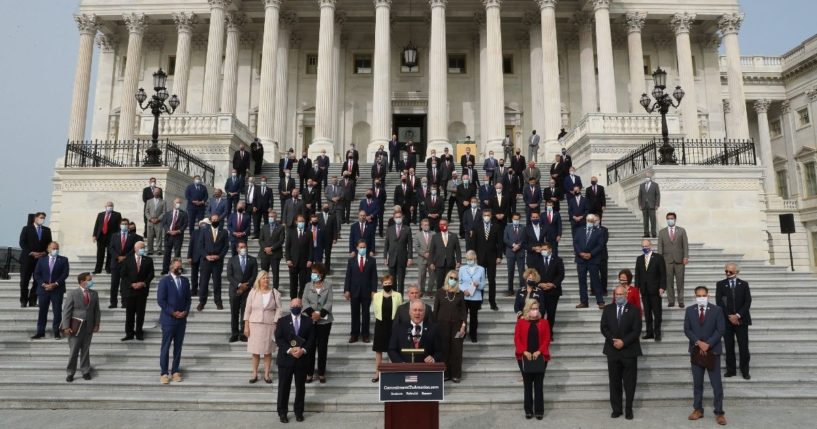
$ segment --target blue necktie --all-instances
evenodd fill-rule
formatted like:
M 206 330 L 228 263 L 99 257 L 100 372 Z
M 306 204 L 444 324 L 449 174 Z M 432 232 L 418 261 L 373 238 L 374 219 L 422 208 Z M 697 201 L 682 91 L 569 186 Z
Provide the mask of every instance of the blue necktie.
M 42 238 L 41 231 L 41 227 L 38 225 L 36 229 L 37 235 L 38 236 L 38 240 L 41 240 Z

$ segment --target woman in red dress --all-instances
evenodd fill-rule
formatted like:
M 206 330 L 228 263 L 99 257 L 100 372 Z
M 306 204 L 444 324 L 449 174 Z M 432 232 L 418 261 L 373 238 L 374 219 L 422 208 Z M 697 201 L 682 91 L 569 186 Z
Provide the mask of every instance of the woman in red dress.
M 522 317 L 517 320 L 514 336 L 516 358 L 524 380 L 524 406 L 526 419 L 531 419 L 535 415 L 538 420 L 542 420 L 544 415 L 543 380 L 548 361 L 550 360 L 549 345 L 551 341 L 549 325 L 547 319 L 542 317 L 538 300 L 529 299 L 525 301 Z M 533 370 L 533 361 L 543 361 L 543 367 Z

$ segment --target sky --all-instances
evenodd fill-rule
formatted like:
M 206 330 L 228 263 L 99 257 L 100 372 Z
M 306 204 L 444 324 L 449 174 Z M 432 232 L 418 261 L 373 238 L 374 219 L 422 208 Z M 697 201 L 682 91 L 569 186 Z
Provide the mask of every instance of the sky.
M 8 150 L 0 158 L 0 180 L 5 183 L 6 197 L 0 199 L 0 246 L 17 246 L 20 228 L 25 224 L 27 212 L 50 211 L 53 167 L 57 158 L 64 154 L 79 37 L 72 15 L 77 10 L 78 0 L 0 0 L 0 53 L 0 98 L 0 127 L 4 140 L 0 145 Z M 815 9 L 814 0 L 742 0 L 741 7 L 747 15 L 740 33 L 741 55 L 781 55 L 814 34 L 813 13 Z M 93 103 L 93 77 L 89 106 Z M 96 57 L 91 70 L 96 71 Z

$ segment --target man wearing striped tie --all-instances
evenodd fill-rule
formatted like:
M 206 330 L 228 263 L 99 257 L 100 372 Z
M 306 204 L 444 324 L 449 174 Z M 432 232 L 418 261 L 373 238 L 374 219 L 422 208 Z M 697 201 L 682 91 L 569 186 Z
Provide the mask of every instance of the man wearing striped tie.
M 612 408 L 611 418 L 619 418 L 622 414 L 622 390 L 626 398 L 624 413 L 627 420 L 633 420 L 633 402 L 636 385 L 637 373 L 637 358 L 642 355 L 639 339 L 641 328 L 641 322 L 640 311 L 627 302 L 627 289 L 622 286 L 617 286 L 614 292 L 614 302 L 605 307 L 601 319 L 601 332 L 605 339 L 603 353 L 607 356 L 610 391 L 610 401 Z

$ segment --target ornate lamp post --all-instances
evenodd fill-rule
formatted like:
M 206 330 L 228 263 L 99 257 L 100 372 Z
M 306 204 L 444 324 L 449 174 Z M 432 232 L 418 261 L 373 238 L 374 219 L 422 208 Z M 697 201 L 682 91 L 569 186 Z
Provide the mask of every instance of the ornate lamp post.
M 677 163 L 674 154 L 674 148 L 669 144 L 668 129 L 666 117 L 670 107 L 678 108 L 685 94 L 681 87 L 677 85 L 670 98 L 670 94 L 665 93 L 667 73 L 659 67 L 653 74 L 653 77 L 655 86 L 652 92 L 652 96 L 656 101 L 651 107 L 651 98 L 645 93 L 641 95 L 640 103 L 649 114 L 657 110 L 662 118 L 662 131 L 663 143 L 659 150 L 660 155 L 658 163 L 662 165 L 673 165 Z M 672 98 L 677 101 L 673 102 Z
M 155 93 L 148 102 L 144 104 L 147 99 L 147 95 L 143 88 L 139 88 L 135 96 L 140 108 L 144 111 L 149 108 L 154 117 L 154 121 L 152 135 L 152 143 L 151 147 L 147 149 L 144 166 L 161 166 L 160 158 L 162 151 L 158 148 L 159 126 L 159 116 L 163 113 L 172 114 L 179 105 L 180 101 L 176 95 L 170 96 L 166 88 L 167 74 L 160 68 L 157 72 L 153 73 L 153 80 Z M 167 105 L 164 101 L 168 101 Z
M 402 52 L 402 57 L 403 63 L 406 67 L 411 68 L 417 66 L 418 51 L 416 46 L 412 43 L 412 27 L 410 23 L 409 25 L 410 35 L 408 44 L 404 48 Z M 414 2 L 410 1 L 410 11 L 409 15 L 412 16 L 412 8 Z

